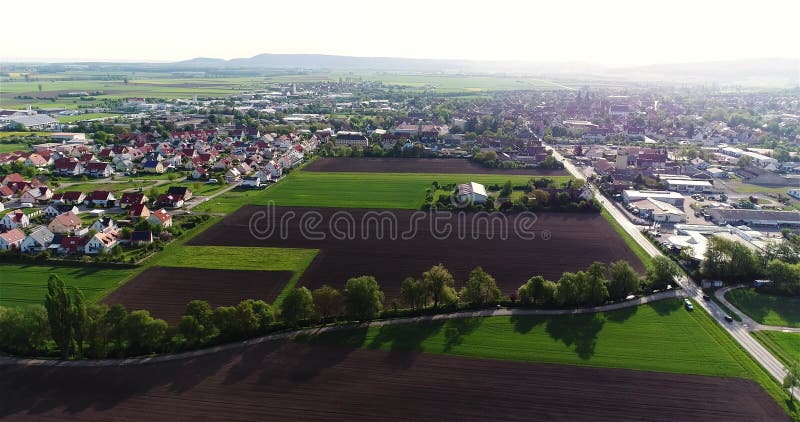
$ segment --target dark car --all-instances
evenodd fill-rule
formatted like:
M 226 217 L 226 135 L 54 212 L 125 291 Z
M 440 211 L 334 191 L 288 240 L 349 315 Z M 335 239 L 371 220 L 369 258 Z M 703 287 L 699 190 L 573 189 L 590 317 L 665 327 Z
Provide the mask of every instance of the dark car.
M 710 296 L 709 295 L 705 295 L 704 293 L 703 298 L 703 299 L 707 301 L 711 300 Z
M 731 316 L 727 315 L 724 316 L 725 321 L 729 322 L 729 323 L 733 322 L 733 318 Z

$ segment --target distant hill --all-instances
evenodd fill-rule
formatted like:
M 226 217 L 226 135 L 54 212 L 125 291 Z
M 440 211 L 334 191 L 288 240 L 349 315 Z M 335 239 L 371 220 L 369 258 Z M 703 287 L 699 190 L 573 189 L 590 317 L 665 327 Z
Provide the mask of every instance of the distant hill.
M 197 58 L 170 64 L 182 68 L 199 68 L 302 69 L 443 72 L 453 71 L 470 72 L 508 72 L 571 76 L 578 75 L 646 82 L 710 83 L 767 84 L 800 85 L 800 59 L 761 59 L 692 63 L 679 63 L 617 68 L 600 66 L 584 62 L 547 63 L 512 61 L 451 60 L 345 56 L 314 54 L 262 54 L 252 57 L 227 60 L 211 58 Z

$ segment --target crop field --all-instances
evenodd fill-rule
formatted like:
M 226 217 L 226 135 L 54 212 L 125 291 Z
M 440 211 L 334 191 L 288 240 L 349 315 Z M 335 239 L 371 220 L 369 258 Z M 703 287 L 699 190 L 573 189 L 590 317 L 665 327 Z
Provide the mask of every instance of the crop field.
M 785 412 L 755 383 L 749 380 L 584 367 L 540 364 L 397 352 L 389 352 L 293 343 L 270 342 L 196 358 L 141 365 L 80 368 L 61 366 L 0 366 L 0 389 L 8 393 L 0 404 L 0 417 L 15 419 L 136 419 L 145 413 L 150 419 L 376 421 L 436 420 L 441 421 L 486 420 L 523 421 L 534 419 L 582 421 L 606 421 L 628 419 L 655 421 L 722 420 L 726 421 L 787 420 Z
M 524 175 L 543 177 L 556 176 L 565 176 L 569 174 L 564 170 L 532 169 L 525 168 L 519 169 L 506 169 L 488 168 L 480 164 L 464 159 L 423 159 L 401 158 L 378 158 L 374 157 L 358 158 L 335 158 L 319 157 L 302 169 L 306 172 L 385 173 L 471 174 Z
M 104 118 L 115 117 L 120 116 L 119 114 L 105 113 L 90 113 L 86 114 L 82 114 L 70 116 L 60 116 L 56 119 L 61 123 L 73 123 L 82 121 L 89 120 Z
M 792 333 L 776 331 L 756 331 L 751 334 L 773 354 L 786 365 L 800 362 L 800 333 Z
M 213 306 L 229 306 L 234 305 L 245 299 L 263 300 L 270 303 L 275 300 L 292 276 L 291 271 L 256 271 L 185 268 L 151 267 L 146 270 L 120 288 L 105 297 L 102 301 L 108 304 L 122 304 L 129 310 L 146 309 L 155 317 L 163 319 L 173 325 L 178 323 L 188 303 L 193 300 L 206 300 Z
M 800 327 L 800 298 L 796 298 L 759 293 L 755 290 L 750 288 L 744 289 L 737 289 L 727 292 L 725 296 L 727 300 L 737 308 L 761 324 L 779 326 Z
M 29 144 L 21 143 L 0 143 L 0 153 L 8 153 L 12 152 L 21 151 L 28 152 L 30 149 Z
M 557 280 L 562 272 L 582 270 L 595 261 L 608 262 L 626 258 L 639 272 L 645 268 L 600 214 L 539 213 L 525 232 L 513 230 L 523 222 L 520 215 L 501 216 L 502 220 L 484 219 L 481 214 L 455 214 L 437 215 L 435 230 L 432 215 L 426 212 L 405 210 L 383 211 L 355 209 L 246 206 L 190 241 L 191 246 L 244 247 L 257 251 L 260 247 L 318 249 L 319 253 L 300 279 L 300 284 L 313 290 L 325 283 L 341 288 L 349 277 L 373 274 L 381 284 L 388 300 L 397 296 L 401 281 L 408 276 L 418 276 L 433 265 L 441 262 L 453 273 L 460 287 L 474 267 L 480 265 L 497 279 L 498 284 L 505 294 L 513 292 L 531 276 L 540 275 Z M 312 231 L 322 233 L 323 238 L 317 238 L 300 222 L 302 218 L 314 218 L 318 224 Z M 251 230 L 250 221 L 260 211 L 265 211 L 265 219 L 256 221 L 254 226 L 258 239 Z M 254 257 L 262 256 L 260 252 L 253 252 Z
M 0 139 L 11 137 L 39 137 L 44 136 L 49 137 L 51 132 L 42 132 L 38 131 L 28 132 L 3 131 L 0 131 Z
M 488 185 L 495 184 L 502 184 L 509 180 L 516 184 L 526 184 L 532 176 L 488 174 L 374 173 L 328 173 L 300 170 L 291 173 L 282 181 L 264 190 L 237 190 L 231 191 L 197 207 L 195 211 L 231 213 L 244 205 L 265 205 L 272 203 L 282 206 L 298 206 L 397 209 L 419 209 L 424 202 L 426 189 L 430 188 L 433 181 L 445 184 L 473 181 Z M 571 176 L 548 176 L 560 183 L 569 180 Z
M 88 301 L 94 301 L 108 292 L 118 287 L 120 283 L 132 275 L 135 270 L 131 269 L 113 269 L 94 267 L 78 267 L 39 265 L 22 265 L 0 264 L 0 305 L 9 307 L 43 303 L 47 288 L 47 280 L 51 274 L 56 274 L 62 278 L 66 285 L 78 288 Z

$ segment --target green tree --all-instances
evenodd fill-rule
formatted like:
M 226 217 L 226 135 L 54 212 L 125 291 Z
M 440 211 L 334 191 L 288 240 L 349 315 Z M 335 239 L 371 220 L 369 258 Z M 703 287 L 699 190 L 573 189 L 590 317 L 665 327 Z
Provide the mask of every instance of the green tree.
M 314 315 L 314 302 L 312 294 L 305 286 L 291 290 L 286 296 L 281 304 L 281 318 L 286 322 L 292 325 L 296 324 L 299 320 L 308 320 Z
M 422 280 L 416 279 L 412 277 L 408 277 L 401 283 L 400 292 L 400 301 L 405 305 L 409 307 L 413 310 L 417 310 L 422 309 L 427 306 L 430 301 L 431 294 Z
M 345 304 L 348 315 L 361 321 L 367 320 L 376 317 L 382 309 L 382 304 L 384 299 L 384 295 L 377 282 L 373 276 L 362 276 L 349 279 L 346 283 L 344 291 Z
M 312 291 L 312 296 L 315 308 L 320 317 L 324 320 L 330 317 L 340 316 L 344 311 L 344 299 L 340 291 L 326 284 Z
M 500 194 L 501 196 L 506 197 L 510 196 L 512 192 L 513 186 L 511 180 L 507 180 L 503 185 Z
M 49 277 L 48 284 L 48 290 L 45 299 L 45 307 L 47 311 L 52 336 L 61 353 L 62 359 L 67 359 L 71 351 L 74 338 L 73 313 L 72 299 L 63 282 L 57 275 L 54 274 Z
M 554 300 L 557 287 L 556 283 L 546 280 L 541 276 L 534 276 L 518 289 L 518 295 L 522 304 L 544 305 L 551 304 Z
M 88 348 L 87 355 L 96 358 L 103 358 L 107 356 L 110 348 L 109 346 L 111 329 L 106 318 L 109 309 L 108 305 L 92 304 L 87 307 L 87 319 L 86 340 Z
M 51 339 L 50 326 L 46 309 L 41 304 L 21 307 L 9 308 L 0 307 L 0 350 L 19 355 L 35 355 L 44 353 L 47 349 L 47 342 Z
M 602 304 L 607 300 L 609 295 L 607 287 L 607 281 L 605 276 L 607 269 L 605 265 L 601 262 L 594 262 L 586 272 L 586 282 L 584 296 L 585 303 L 591 306 L 596 306 Z
M 794 361 L 787 366 L 787 373 L 784 378 L 783 383 L 783 387 L 787 392 L 789 396 L 792 403 L 794 402 L 794 396 L 792 393 L 792 389 L 796 388 L 800 388 L 800 363 Z
M 124 323 L 128 313 L 123 305 L 118 304 L 111 306 L 103 317 L 104 323 L 108 328 L 109 332 L 109 337 L 114 340 L 115 350 L 120 354 L 124 349 Z
M 86 304 L 82 293 L 77 289 L 72 288 L 71 291 L 71 323 L 77 352 L 77 356 L 79 359 L 83 358 L 84 348 L 84 342 L 87 336 L 87 332 L 89 323 Z
M 640 282 L 639 277 L 635 270 L 625 261 L 620 260 L 611 264 L 609 268 L 608 291 L 610 299 L 616 301 L 625 299 L 628 295 L 638 293 L 640 286 Z
M 568 306 L 572 307 L 581 305 L 584 301 L 584 287 L 586 283 L 586 274 L 582 272 L 575 273 L 565 272 L 559 280 L 554 297 L 556 302 L 562 306 Z
M 758 274 L 757 260 L 754 254 L 744 245 L 738 242 L 718 237 L 713 236 L 709 238 L 708 245 L 705 255 L 705 260 L 702 267 L 702 272 L 706 277 L 731 282 L 739 281 L 746 282 L 752 281 Z
M 134 355 L 145 355 L 158 351 L 163 343 L 168 326 L 166 322 L 160 319 L 155 319 L 145 310 L 137 310 L 128 314 L 123 323 L 123 327 L 124 335 L 128 343 L 127 348 L 128 352 Z
M 212 318 L 213 314 L 213 310 L 208 302 L 200 300 L 192 300 L 188 305 L 178 325 L 178 332 L 183 335 L 187 342 L 191 344 L 204 344 L 211 337 L 215 334 L 216 328 Z
M 501 292 L 496 283 L 495 279 L 487 273 L 479 266 L 472 270 L 469 276 L 465 286 L 460 293 L 461 299 L 466 302 L 479 305 L 495 303 L 499 301 L 501 297 Z
M 647 269 L 647 280 L 652 288 L 660 290 L 664 289 L 669 285 L 674 283 L 674 278 L 681 274 L 678 267 L 670 258 L 660 255 L 653 258 Z
M 448 294 L 448 288 L 452 290 L 455 283 L 454 277 L 441 263 L 440 264 L 433 266 L 430 270 L 423 273 L 422 279 L 431 296 L 434 303 L 434 308 L 438 308 L 439 303 L 441 303 L 444 296 Z

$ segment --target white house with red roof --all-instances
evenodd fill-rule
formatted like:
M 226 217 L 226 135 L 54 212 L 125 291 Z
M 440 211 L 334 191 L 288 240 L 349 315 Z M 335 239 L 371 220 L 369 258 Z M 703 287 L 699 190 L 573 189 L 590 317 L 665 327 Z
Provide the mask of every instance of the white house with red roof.
M 49 223 L 47 227 L 49 231 L 55 234 L 67 234 L 79 230 L 82 226 L 82 222 L 80 218 L 72 212 L 67 212 L 57 216 Z
M 116 199 L 113 193 L 109 191 L 92 191 L 86 198 L 84 202 L 88 205 L 89 204 L 96 206 L 104 207 L 113 206 Z
M 0 234 L 0 250 L 10 250 L 19 249 L 26 236 L 21 230 L 15 228 L 4 233 Z
M 172 226 L 172 215 L 163 208 L 151 213 L 147 220 L 151 224 L 167 228 Z
M 28 216 L 19 210 L 15 210 L 8 213 L 0 219 L 0 227 L 1 227 L 7 230 L 10 230 L 18 228 L 26 228 L 30 226 L 30 220 Z

